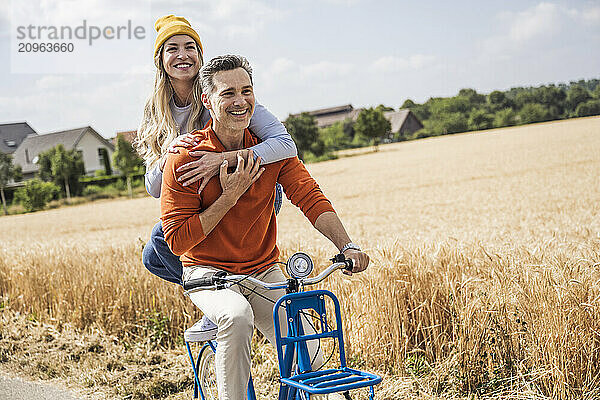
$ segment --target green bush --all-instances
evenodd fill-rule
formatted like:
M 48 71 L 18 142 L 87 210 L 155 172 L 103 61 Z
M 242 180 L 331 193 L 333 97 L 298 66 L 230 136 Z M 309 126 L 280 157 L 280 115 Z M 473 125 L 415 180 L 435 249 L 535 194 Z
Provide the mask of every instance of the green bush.
M 494 116 L 488 113 L 483 109 L 474 109 L 469 113 L 468 126 L 469 130 L 482 130 L 492 128 L 493 124 Z
M 97 185 L 87 185 L 83 190 L 82 195 L 85 196 L 91 196 L 99 194 L 101 191 L 102 193 L 103 188 Z
M 493 123 L 495 127 L 501 127 L 512 126 L 516 124 L 516 119 L 517 115 L 515 111 L 511 108 L 504 108 L 504 109 L 497 111 L 494 117 L 494 123 Z
M 121 191 L 126 191 L 127 189 L 126 180 L 124 179 L 119 179 L 110 185 L 108 186 L 111 186 L 115 188 L 116 190 Z
M 588 102 L 582 103 L 578 105 L 575 111 L 575 116 L 580 117 L 591 116 L 600 114 L 600 100 L 589 100 Z
M 526 124 L 547 121 L 552 118 L 546 107 L 541 104 L 535 103 L 526 103 L 519 112 L 520 120 L 520 124 Z
M 51 182 L 44 182 L 37 179 L 33 179 L 26 182 L 24 186 L 18 189 L 15 194 L 14 201 L 21 204 L 28 212 L 42 210 L 46 205 L 60 190 L 59 186 Z
M 317 156 L 310 152 L 306 152 L 305 155 L 304 162 L 309 163 L 314 163 L 335 159 L 339 158 L 334 154 L 329 152 L 321 155 Z

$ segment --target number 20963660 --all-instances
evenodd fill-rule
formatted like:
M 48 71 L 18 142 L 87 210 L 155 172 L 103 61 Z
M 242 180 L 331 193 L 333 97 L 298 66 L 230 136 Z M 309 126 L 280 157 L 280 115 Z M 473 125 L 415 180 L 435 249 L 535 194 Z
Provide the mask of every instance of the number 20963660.
M 62 52 L 69 52 L 69 53 L 74 51 L 74 43 L 31 43 L 19 42 L 18 45 L 18 53 L 31 52 L 53 52 L 57 53 Z

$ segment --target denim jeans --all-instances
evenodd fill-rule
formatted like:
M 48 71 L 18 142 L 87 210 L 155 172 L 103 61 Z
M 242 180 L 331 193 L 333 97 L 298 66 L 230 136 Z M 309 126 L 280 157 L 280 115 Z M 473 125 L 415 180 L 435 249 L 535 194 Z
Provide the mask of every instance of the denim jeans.
M 161 222 L 158 222 L 154 227 L 151 234 L 150 239 L 146 244 L 143 251 L 142 260 L 144 265 L 150 272 L 159 277 L 173 283 L 182 285 L 182 278 L 183 268 L 178 256 L 174 255 L 168 246 L 165 240 Z
M 158 222 L 153 228 L 150 239 L 146 244 L 143 251 L 142 260 L 144 265 L 150 272 L 159 277 L 173 283 L 181 285 L 183 269 L 182 264 L 178 256 L 174 255 L 168 246 L 165 240 L 161 222 Z M 277 215 L 281 207 L 283 194 L 281 185 L 277 182 L 275 190 L 274 212 Z

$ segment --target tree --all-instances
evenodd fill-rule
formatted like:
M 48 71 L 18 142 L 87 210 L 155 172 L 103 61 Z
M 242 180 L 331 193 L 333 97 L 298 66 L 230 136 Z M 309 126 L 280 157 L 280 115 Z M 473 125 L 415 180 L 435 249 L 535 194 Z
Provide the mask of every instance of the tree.
M 492 105 L 499 107 L 502 107 L 506 101 L 506 97 L 505 93 L 497 90 L 496 91 L 492 91 L 488 96 L 488 102 Z
M 394 111 L 394 108 L 392 107 L 386 106 L 382 104 L 380 104 L 375 108 L 378 110 L 383 112 L 390 111 Z
M 570 88 L 567 92 L 567 96 L 566 101 L 568 110 L 573 116 L 579 104 L 584 103 L 591 99 L 591 95 L 583 86 L 575 85 Z
M 108 176 L 112 175 L 112 170 L 108 153 L 108 150 L 105 148 L 100 148 L 99 151 L 101 152 L 103 164 L 104 164 L 104 175 Z
M 72 194 L 79 193 L 80 188 L 79 177 L 85 173 L 84 166 L 81 154 L 75 150 L 66 150 L 62 144 L 60 144 L 38 155 L 39 175 L 42 180 L 47 181 L 52 181 L 59 186 L 63 186 L 67 199 L 70 200 Z
M 535 103 L 537 102 L 532 90 L 524 89 L 522 89 L 516 93 L 515 100 L 516 105 L 517 109 L 521 109 L 522 108 L 527 104 L 531 103 Z
M 303 113 L 295 116 L 291 115 L 283 122 L 286 128 L 296 143 L 299 158 L 304 160 L 306 152 L 311 152 L 317 156 L 321 156 L 324 150 L 324 146 L 319 144 L 319 133 L 315 118 L 315 117 L 307 113 Z
M 520 119 L 520 123 L 525 124 L 539 122 L 547 121 L 552 119 L 547 110 L 543 105 L 535 103 L 528 103 L 530 104 L 525 104 L 519 112 Z
M 352 137 L 348 136 L 344 130 L 344 122 L 340 121 L 328 127 L 319 129 L 320 138 L 324 144 L 326 152 L 334 151 L 344 149 L 350 147 Z
M 508 98 L 505 92 L 497 91 L 497 90 L 490 93 L 487 98 L 488 103 L 492 110 L 496 110 L 514 107 L 514 102 Z
M 46 205 L 56 194 L 60 190 L 58 186 L 51 182 L 44 182 L 38 179 L 31 179 L 25 183 L 25 185 L 17 190 L 15 194 L 15 201 L 23 205 L 27 212 L 35 211 L 43 209 Z
M 420 131 L 420 137 L 433 136 L 464 132 L 468 130 L 468 121 L 464 114 L 459 112 L 455 112 L 451 113 L 446 113 L 437 115 L 436 118 L 432 118 L 424 122 L 425 127 L 421 133 Z
M 410 99 L 408 99 L 404 101 L 400 108 L 403 109 L 410 109 L 416 106 L 417 104 L 413 101 Z
M 600 100 L 600 84 L 598 84 L 595 88 L 593 92 L 594 99 L 595 98 Z
M 68 179 L 72 171 L 71 170 L 74 161 L 70 154 L 66 151 L 62 145 L 58 145 L 56 150 L 51 158 L 51 171 L 53 176 L 62 177 L 65 184 L 66 196 L 69 201 L 71 197 L 69 184 Z
M 473 109 L 469 115 L 468 126 L 469 130 L 479 130 L 488 129 L 493 126 L 493 115 L 488 114 L 485 110 L 481 109 Z
M 600 115 L 600 100 L 589 100 L 588 102 L 582 103 L 578 105 L 575 111 L 575 116 L 580 117 L 591 116 L 596 115 Z
M 477 93 L 474 89 L 461 89 L 458 94 L 458 97 L 461 97 L 466 98 L 473 108 L 474 107 L 475 107 L 482 104 L 486 102 L 486 96 L 482 94 Z
M 113 155 L 114 165 L 120 170 L 121 174 L 126 176 L 127 187 L 130 199 L 133 197 L 131 182 L 131 175 L 143 167 L 143 161 L 141 160 L 132 146 L 122 135 L 117 136 L 117 141 L 115 151 Z
M 565 107 L 566 92 L 560 88 L 553 85 L 542 86 L 534 90 L 538 102 L 546 107 L 548 114 L 548 119 L 557 119 L 562 117 L 564 113 Z
M 433 118 L 438 117 L 442 114 L 461 113 L 465 114 L 469 112 L 473 107 L 470 101 L 466 96 L 456 96 L 449 98 L 442 98 L 430 99 L 429 109 Z
M 500 110 L 495 114 L 493 123 L 494 127 L 501 127 L 512 126 L 516 124 L 516 115 L 515 111 L 511 108 L 505 108 Z
M 4 153 L 0 153 L 0 192 L 4 213 L 6 215 L 8 215 L 4 190 L 7 184 L 11 181 L 17 181 L 21 180 L 22 176 L 21 171 L 21 167 L 13 165 L 12 160 L 12 156 Z
M 372 139 L 376 151 L 381 140 L 391 132 L 391 124 L 384 116 L 383 112 L 379 110 L 370 108 L 361 111 L 358 116 L 354 128 L 357 135 Z

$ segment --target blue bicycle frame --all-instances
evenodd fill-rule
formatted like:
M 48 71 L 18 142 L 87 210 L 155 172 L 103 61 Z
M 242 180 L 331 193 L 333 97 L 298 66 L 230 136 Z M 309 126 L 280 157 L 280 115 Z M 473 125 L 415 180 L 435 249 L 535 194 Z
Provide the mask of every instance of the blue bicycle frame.
M 309 400 L 312 394 L 324 394 L 347 391 L 360 388 L 369 388 L 369 400 L 374 400 L 374 385 L 379 384 L 383 378 L 378 375 L 349 368 L 346 363 L 340 305 L 335 295 L 327 290 L 298 291 L 300 287 L 298 279 L 292 278 L 287 281 L 288 294 L 280 298 L 275 304 L 273 310 L 274 329 L 280 376 L 280 387 L 278 400 Z M 307 345 L 308 340 L 332 339 L 337 345 L 340 363 L 339 367 L 313 371 Z M 188 341 L 186 344 L 189 357 L 194 370 L 195 385 L 193 397 L 197 398 L 199 393 L 202 400 L 206 400 L 198 375 L 198 370 L 203 352 L 208 351 L 216 352 L 216 340 L 208 340 L 201 350 L 195 363 Z M 313 313 L 318 316 L 320 328 L 319 332 L 305 334 L 301 317 Z M 286 308 L 287 334 L 282 336 L 279 320 L 280 307 Z M 251 376 L 248 385 L 248 400 L 257 400 Z M 329 324 L 326 301 L 333 303 L 334 309 L 333 324 Z M 294 360 L 297 365 L 293 371 Z
M 279 400 L 298 400 L 309 399 L 311 394 L 325 394 L 337 392 L 343 392 L 359 388 L 370 387 L 369 399 L 374 400 L 374 385 L 379 384 L 383 378 L 374 374 L 353 369 L 347 367 L 344 346 L 340 305 L 334 294 L 326 290 L 311 290 L 313 291 L 289 293 L 278 300 L 275 305 L 273 315 L 274 321 L 278 321 L 278 311 L 280 306 L 285 306 L 288 329 L 287 336 L 283 336 L 278 322 L 274 324 L 276 345 L 280 375 L 280 383 Z M 320 340 L 326 338 L 331 338 L 336 341 L 339 351 L 340 366 L 336 368 L 317 371 L 312 371 L 311 362 L 307 346 L 307 342 L 311 340 Z M 301 315 L 312 309 L 319 316 L 321 332 L 312 334 L 304 334 Z M 335 329 L 331 329 L 327 317 L 325 302 L 326 297 L 333 301 L 335 313 Z M 295 353 L 297 357 L 296 371 L 292 375 L 292 366 Z

